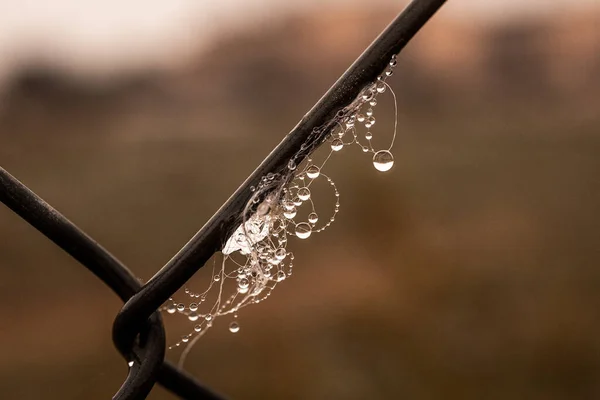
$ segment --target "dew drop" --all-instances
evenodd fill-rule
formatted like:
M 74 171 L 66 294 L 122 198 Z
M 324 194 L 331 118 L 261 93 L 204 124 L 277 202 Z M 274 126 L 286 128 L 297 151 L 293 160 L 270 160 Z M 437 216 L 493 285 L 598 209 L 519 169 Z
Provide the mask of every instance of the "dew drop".
M 392 153 L 387 150 L 381 150 L 376 152 L 373 158 L 373 163 L 375 168 L 380 171 L 384 172 L 390 170 L 394 163 L 394 159 Z
M 221 279 L 220 275 L 215 275 L 214 278 L 213 278 L 215 282 L 221 281 L 219 280 Z
M 201 325 L 197 325 L 194 327 L 194 331 L 196 332 L 200 332 L 202 328 L 201 329 Z
M 240 329 L 239 324 L 236 322 L 234 321 L 230 323 L 229 327 L 229 331 L 232 333 L 237 333 Z
M 282 270 L 280 270 L 277 274 L 277 281 L 280 282 L 286 279 L 286 273 Z
M 167 313 L 172 314 L 174 314 L 176 312 L 176 308 L 175 304 L 169 304 L 167 307 Z
M 308 215 L 308 220 L 311 224 L 315 224 L 318 220 L 318 216 L 317 213 L 313 212 Z
M 308 167 L 306 171 L 306 175 L 311 179 L 313 179 L 317 178 L 320 174 L 320 169 L 319 167 L 315 165 L 312 165 Z
M 183 343 L 187 343 L 189 340 L 189 336 L 187 335 L 183 335 L 181 340 Z
M 248 288 L 249 284 L 249 280 L 246 278 L 242 278 L 238 283 L 239 288 Z
M 369 151 L 369 148 L 366 146 L 362 146 L 362 151 L 366 153 L 367 152 Z
M 297 166 L 295 161 L 292 159 L 290 159 L 288 163 L 288 169 L 292 171 L 296 169 Z
M 311 226 L 307 223 L 303 222 L 296 224 L 295 231 L 295 233 L 298 238 L 303 239 L 310 237 L 312 230 Z
M 249 290 L 249 288 L 248 287 L 244 288 L 238 286 L 238 287 L 237 291 L 241 294 L 244 294 L 248 292 Z
M 389 70 L 385 72 L 385 74 L 388 78 L 389 77 L 393 75 L 393 71 L 391 70 Z
M 363 122 L 365 120 L 365 116 L 362 114 L 358 114 L 357 117 L 357 121 L 359 122 Z
M 385 92 L 386 88 L 385 84 L 383 82 L 379 82 L 377 85 L 376 90 L 380 94 Z
M 371 140 L 372 138 L 372 134 L 371 132 L 367 132 L 365 133 L 365 137 L 367 140 Z
M 181 303 L 177 305 L 177 311 L 182 312 L 185 310 L 185 305 L 182 303 Z
M 309 189 L 307 187 L 303 187 L 298 190 L 298 196 L 300 200 L 305 201 L 309 199 L 311 194 Z
M 332 150 L 335 151 L 339 151 L 343 148 L 343 144 L 342 140 L 338 139 L 336 139 L 332 141 L 331 146 Z
M 197 313 L 193 312 L 188 315 L 188 319 L 193 322 L 198 320 L 199 317 Z
M 285 210 L 283 214 L 285 218 L 289 219 L 293 219 L 296 216 L 297 212 L 295 208 L 291 210 Z
M 191 303 L 189 306 L 190 311 L 194 312 L 198 310 L 198 304 L 196 303 Z
M 275 251 L 275 255 L 278 260 L 284 260 L 287 255 L 287 253 L 285 249 L 283 248 L 279 248 Z
M 213 317 L 212 316 L 211 314 L 206 314 L 208 315 L 204 315 L 206 316 L 204 317 L 206 321 L 211 321 Z
M 370 106 L 375 107 L 377 105 L 377 101 L 375 98 L 373 99 L 369 102 Z

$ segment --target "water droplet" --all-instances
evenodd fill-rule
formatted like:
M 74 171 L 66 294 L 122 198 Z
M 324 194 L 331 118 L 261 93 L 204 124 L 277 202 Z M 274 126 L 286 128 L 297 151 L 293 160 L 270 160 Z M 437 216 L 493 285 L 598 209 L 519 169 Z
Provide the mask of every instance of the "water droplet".
M 311 195 L 310 191 L 307 187 L 303 187 L 298 190 L 298 196 L 300 200 L 305 201 L 309 199 Z
M 189 336 L 187 335 L 183 335 L 181 339 L 181 340 L 183 343 L 187 343 L 189 340 Z
M 213 317 L 212 316 L 211 314 L 206 314 L 208 315 L 204 315 L 206 316 L 204 317 L 206 321 L 211 321 Z
M 365 126 L 370 125 L 368 126 L 369 128 L 372 127 L 375 123 L 376 121 L 374 117 L 373 116 L 369 116 L 366 121 Z
M 289 211 L 295 209 L 293 202 L 289 201 L 285 201 L 283 204 L 284 209 Z
M 214 278 L 213 278 L 215 282 L 221 281 L 219 280 L 221 279 L 220 275 L 215 275 Z
M 293 171 L 294 170 L 295 170 L 297 166 L 295 161 L 292 159 L 290 159 L 288 163 L 288 169 Z
M 367 152 L 369 151 L 369 148 L 366 146 L 362 146 L 362 151 L 366 153 Z
M 377 85 L 376 90 L 378 93 L 384 93 L 386 89 L 386 87 L 384 83 L 383 82 L 379 82 Z
M 385 73 L 386 76 L 389 77 L 393 75 L 393 71 L 391 70 L 387 70 Z
M 193 322 L 198 320 L 199 317 L 197 313 L 193 312 L 188 315 L 188 319 Z
M 395 67 L 397 64 L 397 60 L 395 56 L 393 56 L 389 63 L 389 64 L 391 67 Z
M 298 238 L 303 239 L 310 237 L 312 230 L 311 226 L 307 223 L 303 222 L 296 224 L 295 231 L 295 233 Z
M 197 325 L 194 327 L 194 331 L 196 332 L 200 332 L 202 328 L 201 329 L 201 325 Z
M 300 206 L 302 204 L 302 200 L 298 197 L 295 197 L 293 200 L 293 204 L 296 206 Z
M 373 163 L 375 168 L 380 171 L 384 172 L 390 170 L 394 163 L 394 159 L 392 153 L 387 150 L 381 150 L 376 152 L 373 158 Z
M 363 122 L 365 120 L 365 116 L 362 114 L 358 114 L 357 117 L 357 121 L 359 122 Z
M 285 249 L 283 248 L 279 248 L 275 251 L 275 255 L 278 260 L 284 260 L 287 255 L 287 253 Z
M 315 224 L 318 220 L 318 215 L 314 212 L 313 212 L 308 215 L 308 220 L 311 224 Z
M 241 294 L 243 294 L 247 293 L 249 289 L 248 287 L 244 288 L 238 286 L 238 287 L 237 291 Z
M 367 132 L 365 133 L 365 137 L 367 140 L 371 140 L 372 138 L 372 134 L 371 132 Z
M 190 311 L 194 312 L 198 310 L 198 304 L 196 303 L 191 303 L 189 306 Z
M 312 165 L 308 167 L 306 171 L 306 175 L 311 179 L 314 179 L 318 177 L 320 173 L 320 169 L 319 167 L 315 165 Z
M 296 215 L 297 213 L 295 208 L 291 210 L 285 210 L 283 214 L 285 218 L 289 219 L 293 219 Z
M 369 108 L 366 112 L 367 117 L 369 117 L 373 115 L 373 109 L 371 108 Z
M 331 146 L 332 150 L 334 151 L 338 151 L 342 149 L 344 144 L 343 143 L 340 139 L 336 139 L 332 141 Z
M 377 101 L 375 98 L 373 99 L 369 102 L 370 106 L 375 107 L 377 105 Z
M 238 282 L 238 286 L 241 288 L 248 288 L 249 284 L 249 280 L 247 278 L 243 278 Z
M 131 367 L 133 367 L 134 363 L 134 361 L 130 361 L 129 363 L 128 361 L 128 366 Z
M 176 312 L 176 308 L 175 304 L 169 304 L 167 307 L 167 312 L 170 314 L 174 314 Z
M 234 321 L 230 323 L 229 327 L 229 331 L 232 333 L 237 333 L 240 329 L 239 324 L 236 322 Z
M 373 98 L 374 94 L 372 90 L 369 90 L 362 94 L 362 96 L 363 100 L 368 101 L 369 101 Z
M 177 305 L 177 311 L 182 312 L 185 310 L 185 305 L 182 303 L 181 303 Z
M 277 274 L 277 281 L 280 282 L 286 279 L 286 273 L 284 271 L 280 270 Z

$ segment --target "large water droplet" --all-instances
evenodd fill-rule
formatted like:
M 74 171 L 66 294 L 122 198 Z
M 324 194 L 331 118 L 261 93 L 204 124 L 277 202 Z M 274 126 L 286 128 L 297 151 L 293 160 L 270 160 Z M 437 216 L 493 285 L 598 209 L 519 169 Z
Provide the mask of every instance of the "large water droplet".
M 302 205 L 302 201 L 299 197 L 295 197 L 293 200 L 293 204 L 296 206 L 298 206 Z
M 343 144 L 342 140 L 338 139 L 332 140 L 331 147 L 333 151 L 338 151 L 342 149 L 343 148 Z
M 201 325 L 197 325 L 194 327 L 194 331 L 196 332 L 200 332 L 202 328 Z
M 175 304 L 169 304 L 167 307 L 167 312 L 170 314 L 174 314 L 176 312 L 176 308 Z
M 381 150 L 376 152 L 373 158 L 373 163 L 375 168 L 380 171 L 384 172 L 390 170 L 394 163 L 394 159 L 392 153 L 387 150 Z
M 384 93 L 386 89 L 386 87 L 384 83 L 383 82 L 379 82 L 377 85 L 376 89 L 378 93 Z
M 295 231 L 295 233 L 298 238 L 303 239 L 310 237 L 312 230 L 311 226 L 307 223 L 303 222 L 296 224 Z
M 188 315 L 188 319 L 193 322 L 198 320 L 199 317 L 197 313 L 195 312 L 193 312 Z
M 279 248 L 275 251 L 275 255 L 278 260 L 284 260 L 287 255 L 287 253 L 285 249 L 283 248 Z
M 229 331 L 232 333 L 237 333 L 240 329 L 239 324 L 236 322 L 234 321 L 230 323 L 229 327 Z
M 190 311 L 194 312 L 198 310 L 198 304 L 196 303 L 191 303 L 189 306 Z
M 319 167 L 315 165 L 312 165 L 308 167 L 306 171 L 306 175 L 311 179 L 313 179 L 317 178 L 320 174 L 320 169 Z
M 297 213 L 295 208 L 292 210 L 285 210 L 283 214 L 285 218 L 290 219 L 291 219 L 295 217 Z
M 367 132 L 365 133 L 365 137 L 367 140 L 371 140 L 372 138 L 372 134 L 371 132 Z
M 185 305 L 182 303 L 181 303 L 177 305 L 177 311 L 182 312 L 185 310 Z
M 249 280 L 246 278 L 241 278 L 238 284 L 239 288 L 248 288 L 249 284 Z
M 307 187 L 303 187 L 298 190 L 298 196 L 300 200 L 305 201 L 309 199 L 311 194 L 309 189 Z
M 183 335 L 181 339 L 181 340 L 183 343 L 187 343 L 189 340 L 189 336 L 187 335 Z
M 308 215 L 308 220 L 311 224 L 315 224 L 318 220 L 318 215 L 314 212 L 313 212 Z

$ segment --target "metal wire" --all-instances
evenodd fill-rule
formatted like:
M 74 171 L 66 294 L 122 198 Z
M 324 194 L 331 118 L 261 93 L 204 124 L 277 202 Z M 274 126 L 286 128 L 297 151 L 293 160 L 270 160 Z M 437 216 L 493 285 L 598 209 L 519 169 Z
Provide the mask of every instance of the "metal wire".
M 134 361 L 125 381 L 113 399 L 118 400 L 145 399 L 156 381 L 183 399 L 218 399 L 222 398 L 202 386 L 191 377 L 164 360 L 165 348 L 165 334 L 161 316 L 156 310 L 192 276 L 222 245 L 240 222 L 239 217 L 252 194 L 251 187 L 258 185 L 260 179 L 268 174 L 284 171 L 293 156 L 298 165 L 310 152 L 324 141 L 334 125 L 336 116 L 358 96 L 361 91 L 384 71 L 393 55 L 397 54 L 447 0 L 413 0 L 364 52 L 212 217 L 178 253 L 143 286 L 125 266 L 101 246 L 6 171 L 0 167 L 0 200 L 11 209 L 86 267 L 112 289 L 126 303 L 114 320 L 113 337 L 114 344 L 128 362 Z

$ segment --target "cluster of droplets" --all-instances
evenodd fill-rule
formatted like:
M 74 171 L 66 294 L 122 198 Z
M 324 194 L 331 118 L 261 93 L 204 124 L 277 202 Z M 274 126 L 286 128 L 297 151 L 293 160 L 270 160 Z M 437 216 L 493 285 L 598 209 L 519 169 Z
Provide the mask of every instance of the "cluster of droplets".
M 357 100 L 348 108 L 346 113 L 342 113 L 343 117 L 338 123 L 338 128 L 333 131 L 330 145 L 332 151 L 336 152 L 340 151 L 345 147 L 354 144 L 358 145 L 364 153 L 373 153 L 373 164 L 376 169 L 383 172 L 388 171 L 393 167 L 394 162 L 394 158 L 391 152 L 396 137 L 397 123 L 397 103 L 395 94 L 389 85 L 386 81 L 392 75 L 397 62 L 396 56 L 394 55 L 384 73 L 378 77 L 376 82 L 366 87 L 362 92 Z M 376 119 L 374 115 L 374 109 L 378 102 L 377 96 L 387 91 L 388 89 L 393 96 L 395 112 L 395 119 L 393 135 L 389 147 L 385 149 L 375 149 L 372 142 L 373 136 L 372 129 L 376 123 Z M 362 125 L 366 131 L 361 135 L 358 128 Z
M 321 170 L 333 154 L 352 144 L 360 146 L 363 152 L 373 153 L 373 166 L 380 171 L 387 171 L 392 168 L 394 161 L 391 151 L 396 134 L 397 116 L 391 143 L 388 149 L 375 150 L 372 144 L 373 135 L 371 129 L 376 123 L 373 109 L 377 104 L 377 96 L 389 89 L 393 96 L 395 108 L 397 98 L 385 80 L 393 74 L 396 61 L 395 55 L 383 74 L 372 84 L 367 86 L 350 106 L 340 112 L 334 122 L 337 126 L 328 137 L 330 151 L 323 162 L 317 164 L 310 157 L 299 167 L 294 156 L 289 162 L 286 172 L 278 174 L 270 173 L 263 177 L 257 186 L 251 188 L 253 194 L 247 205 L 239 225 L 222 248 L 222 258 L 220 262 L 214 261 L 210 283 L 204 291 L 198 293 L 185 287 L 185 293 L 189 300 L 185 302 L 178 302 L 171 298 L 161 309 L 169 314 L 183 314 L 194 325 L 192 330 L 180 338 L 171 348 L 187 345 L 180 360 L 182 364 L 193 343 L 204 335 L 218 317 L 230 316 L 229 331 L 233 333 L 239 332 L 238 312 L 248 305 L 260 303 L 270 296 L 274 288 L 292 275 L 294 256 L 287 248 L 288 238 L 308 239 L 312 234 L 322 232 L 334 222 L 340 207 L 340 195 L 334 181 Z M 311 189 L 316 180 L 324 180 L 333 191 L 335 202 L 325 217 L 318 213 Z M 359 125 L 363 125 L 368 130 L 359 138 Z M 308 207 L 303 213 L 299 212 L 302 207 Z

